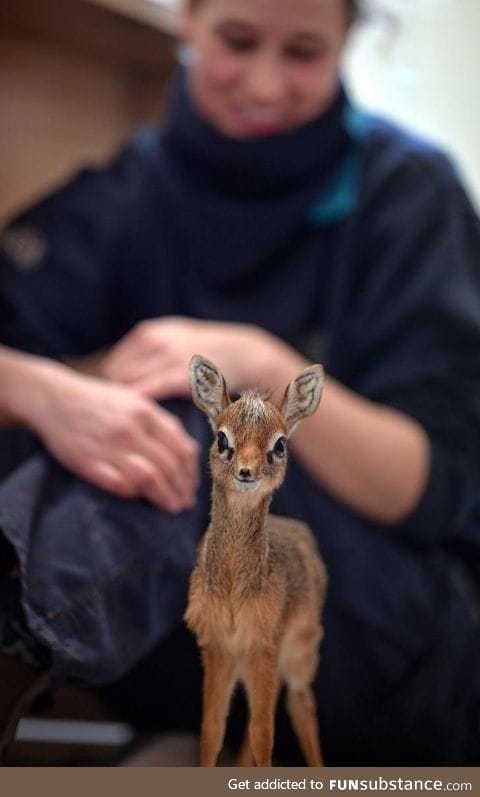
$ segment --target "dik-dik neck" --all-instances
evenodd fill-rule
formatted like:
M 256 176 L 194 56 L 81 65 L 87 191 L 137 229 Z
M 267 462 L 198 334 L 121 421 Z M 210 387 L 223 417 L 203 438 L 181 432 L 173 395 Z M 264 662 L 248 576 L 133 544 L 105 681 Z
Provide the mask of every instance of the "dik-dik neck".
M 211 519 L 206 538 L 205 559 L 210 584 L 216 592 L 229 593 L 234 589 L 244 594 L 259 587 L 263 576 L 268 572 L 269 534 L 266 522 L 271 496 L 257 496 L 253 493 L 236 493 L 214 485 L 212 497 Z

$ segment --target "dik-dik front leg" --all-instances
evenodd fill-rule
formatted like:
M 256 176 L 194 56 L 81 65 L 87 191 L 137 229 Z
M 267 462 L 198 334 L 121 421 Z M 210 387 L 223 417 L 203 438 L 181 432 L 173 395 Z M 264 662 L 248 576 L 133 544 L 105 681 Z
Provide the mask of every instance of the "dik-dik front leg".
M 277 700 L 279 680 L 278 673 L 278 650 L 273 650 L 252 651 L 246 663 L 246 676 L 245 683 L 247 691 L 250 712 L 249 725 L 249 739 L 251 750 L 257 767 L 270 767 L 272 763 L 272 757 L 274 738 L 275 707 Z
M 216 646 L 207 646 L 202 648 L 203 678 L 203 710 L 200 745 L 200 766 L 209 767 L 215 766 L 224 738 L 227 718 L 232 692 L 236 682 L 235 671 L 236 667 L 235 660 L 221 648 Z

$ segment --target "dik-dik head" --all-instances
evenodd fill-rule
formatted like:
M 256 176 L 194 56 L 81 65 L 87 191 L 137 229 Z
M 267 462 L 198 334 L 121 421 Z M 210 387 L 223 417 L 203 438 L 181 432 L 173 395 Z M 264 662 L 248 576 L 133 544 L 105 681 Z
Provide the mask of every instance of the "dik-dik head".
M 242 394 L 240 398 L 232 402 L 229 397 L 224 377 L 213 364 L 202 356 L 197 355 L 192 358 L 190 365 L 190 381 L 194 403 L 208 416 L 216 438 L 209 453 L 213 480 L 228 490 L 267 493 L 279 487 L 285 475 L 288 437 L 298 421 L 312 414 L 316 409 L 320 400 L 324 380 L 322 365 L 307 366 L 288 386 L 279 409 L 255 391 Z

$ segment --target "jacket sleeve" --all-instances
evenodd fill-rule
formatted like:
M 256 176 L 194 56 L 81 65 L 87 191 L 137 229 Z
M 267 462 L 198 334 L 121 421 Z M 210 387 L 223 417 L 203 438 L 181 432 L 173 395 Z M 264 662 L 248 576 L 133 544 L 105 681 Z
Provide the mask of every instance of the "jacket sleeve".
M 85 355 L 109 344 L 117 337 L 117 317 L 119 303 L 117 274 L 124 235 L 128 225 L 129 209 L 137 190 L 141 161 L 136 146 L 132 143 L 107 168 L 84 170 L 68 184 L 11 222 L 0 234 L 0 343 L 39 354 L 55 357 Z
M 480 546 L 480 224 L 449 162 L 439 153 L 402 154 L 385 156 L 383 165 L 372 167 L 373 176 L 364 198 L 365 210 L 356 221 L 355 239 L 362 241 L 350 277 L 337 334 L 336 353 L 338 376 L 367 397 L 400 410 L 418 420 L 430 436 L 432 454 L 430 474 L 426 489 L 416 509 L 391 533 L 403 534 L 420 543 L 452 542 Z

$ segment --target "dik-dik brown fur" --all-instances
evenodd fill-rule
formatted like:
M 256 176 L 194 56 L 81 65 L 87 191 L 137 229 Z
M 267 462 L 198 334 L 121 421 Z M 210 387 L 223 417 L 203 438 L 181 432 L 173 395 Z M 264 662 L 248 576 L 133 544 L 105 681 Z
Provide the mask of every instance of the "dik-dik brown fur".
M 267 514 L 273 492 L 284 480 L 287 459 L 286 440 L 296 423 L 317 409 L 323 382 L 322 366 L 310 366 L 289 384 L 279 409 L 253 391 L 242 395 L 235 403 L 230 401 L 223 377 L 211 362 L 199 356 L 192 358 L 190 372 L 193 400 L 208 416 L 216 437 L 209 456 L 213 483 L 210 524 L 199 547 L 197 561 L 191 577 L 188 606 L 185 616 L 188 627 L 197 635 L 204 671 L 204 686 L 200 765 L 214 766 L 223 741 L 231 695 L 238 680 L 246 686 L 250 716 L 239 764 L 250 765 L 252 755 L 257 766 L 271 766 L 274 731 L 274 716 L 278 690 L 283 681 L 287 687 L 287 707 L 305 759 L 309 765 L 322 765 L 316 709 L 311 686 L 317 668 L 319 644 L 322 636 L 321 615 L 326 589 L 326 572 L 309 528 L 298 521 Z

